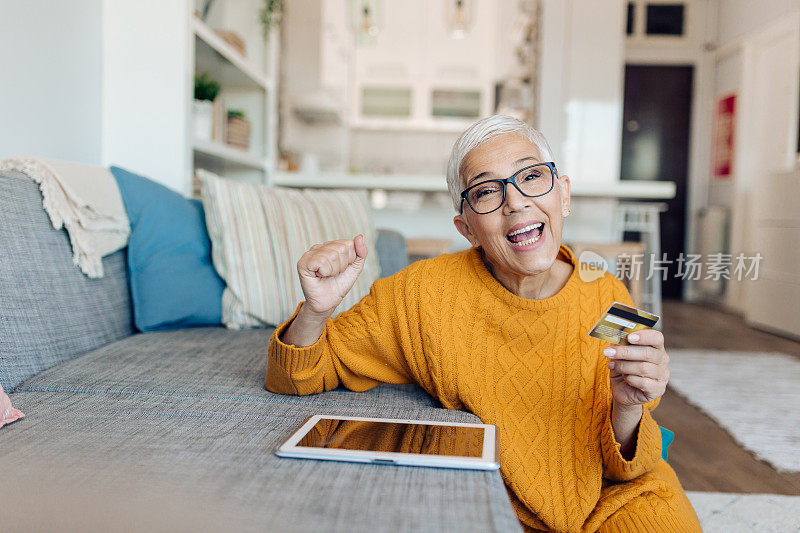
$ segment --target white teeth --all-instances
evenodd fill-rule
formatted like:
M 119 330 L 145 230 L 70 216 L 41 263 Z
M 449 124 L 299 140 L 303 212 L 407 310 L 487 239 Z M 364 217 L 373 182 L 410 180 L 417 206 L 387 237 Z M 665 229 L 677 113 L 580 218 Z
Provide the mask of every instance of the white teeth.
M 537 241 L 538 241 L 541 236 L 541 234 L 533 238 L 524 241 L 518 242 L 513 242 L 509 241 L 512 245 L 520 247 L 525 246 L 532 244 Z
M 539 222 L 514 231 L 508 234 L 509 237 L 535 229 L 541 226 L 543 226 L 543 222 Z

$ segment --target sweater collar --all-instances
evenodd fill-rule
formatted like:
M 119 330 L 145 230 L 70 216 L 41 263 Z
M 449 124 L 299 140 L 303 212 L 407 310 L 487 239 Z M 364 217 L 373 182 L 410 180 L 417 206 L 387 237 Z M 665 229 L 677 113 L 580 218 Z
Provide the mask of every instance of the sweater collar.
M 565 303 L 573 299 L 577 293 L 579 282 L 579 273 L 578 262 L 573 252 L 565 245 L 561 243 L 557 257 L 573 265 L 573 270 L 565 285 L 553 296 L 541 299 L 524 298 L 511 292 L 493 277 L 482 260 L 480 248 L 475 246 L 467 252 L 472 267 L 478 277 L 491 294 L 507 304 L 521 309 L 540 310 L 549 309 Z

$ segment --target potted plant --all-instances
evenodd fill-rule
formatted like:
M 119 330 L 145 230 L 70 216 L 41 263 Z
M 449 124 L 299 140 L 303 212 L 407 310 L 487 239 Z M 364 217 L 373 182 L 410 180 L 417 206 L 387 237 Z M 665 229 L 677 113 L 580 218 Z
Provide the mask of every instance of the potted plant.
M 259 19 L 262 25 L 264 39 L 268 37 L 270 31 L 273 27 L 277 27 L 280 23 L 282 14 L 283 4 L 282 0 L 264 0 L 261 8 L 259 11 Z
M 208 72 L 204 72 L 195 77 L 194 99 L 193 106 L 193 114 L 194 132 L 195 138 L 206 140 L 211 140 L 213 132 L 213 101 L 216 99 L 220 89 L 219 83 L 210 78 Z
M 244 111 L 236 109 L 229 109 L 227 113 L 226 142 L 228 144 L 244 150 L 248 150 L 250 141 L 251 127 L 250 123 Z

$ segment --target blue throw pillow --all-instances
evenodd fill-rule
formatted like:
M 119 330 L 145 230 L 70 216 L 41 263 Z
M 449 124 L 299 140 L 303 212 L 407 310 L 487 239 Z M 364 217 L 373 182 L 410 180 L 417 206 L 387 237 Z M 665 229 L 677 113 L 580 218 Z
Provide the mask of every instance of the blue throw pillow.
M 131 233 L 128 248 L 128 266 L 135 325 L 139 331 L 150 331 L 214 325 L 221 325 L 221 300 L 225 284 L 214 269 L 211 258 L 211 244 L 206 227 L 202 202 L 188 199 L 162 185 L 113 165 L 110 170 L 116 178 L 131 225 Z

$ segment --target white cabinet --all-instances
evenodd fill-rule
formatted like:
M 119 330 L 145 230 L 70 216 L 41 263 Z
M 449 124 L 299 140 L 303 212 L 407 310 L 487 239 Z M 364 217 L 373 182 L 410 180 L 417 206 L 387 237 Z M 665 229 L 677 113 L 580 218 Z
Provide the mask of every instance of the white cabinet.
M 758 191 L 753 194 L 752 240 L 753 250 L 762 256 L 756 280 L 750 278 L 743 282 L 748 283 L 745 313 L 747 321 L 765 329 L 800 337 L 800 318 L 797 312 L 797 306 L 800 299 L 800 276 L 797 268 L 800 263 L 800 171 L 795 171 L 762 176 L 757 186 Z
M 408 0 L 401 2 L 384 2 L 376 20 L 378 32 L 370 44 L 357 43 L 354 50 L 354 75 L 351 98 L 351 122 L 354 129 L 460 131 L 477 118 L 491 113 L 493 108 L 494 86 L 497 76 L 494 70 L 497 42 L 497 4 L 486 0 L 469 2 L 472 10 L 468 30 L 462 38 L 453 38 L 448 23 L 449 0 Z M 379 108 L 382 101 L 386 111 L 381 115 Z M 408 113 L 399 113 L 405 106 Z

